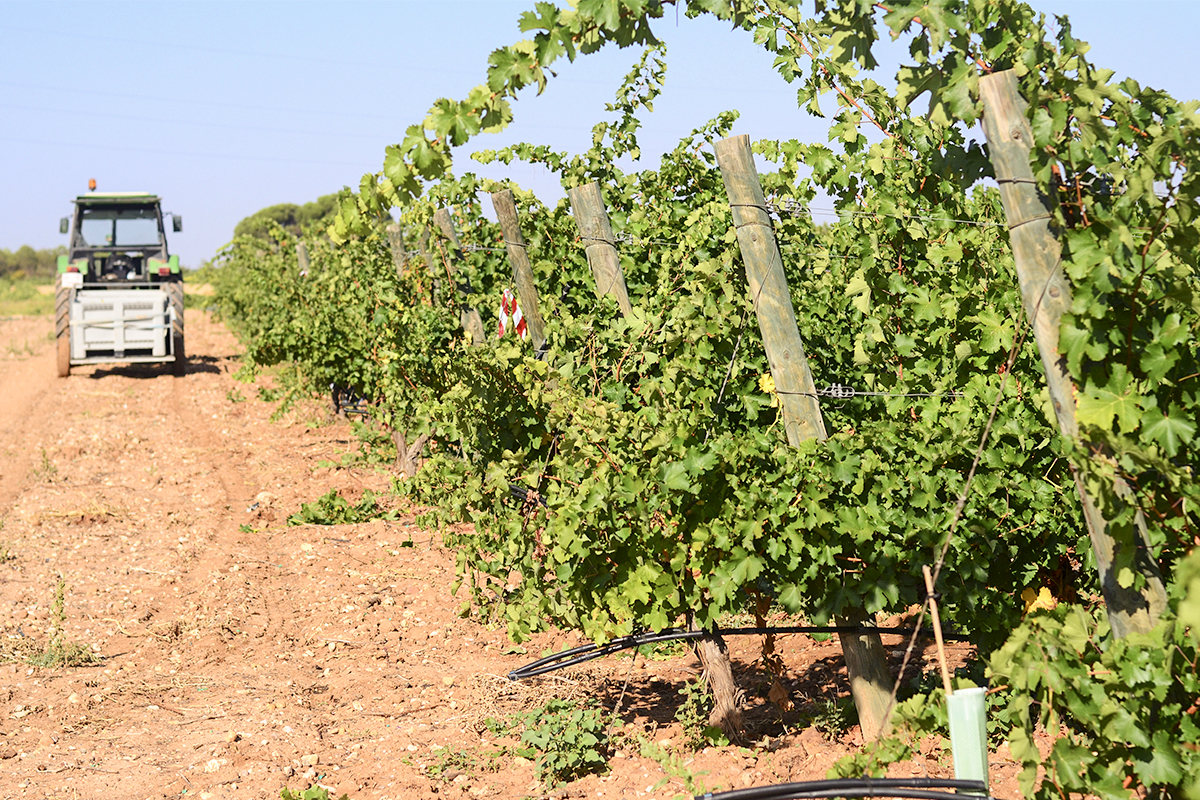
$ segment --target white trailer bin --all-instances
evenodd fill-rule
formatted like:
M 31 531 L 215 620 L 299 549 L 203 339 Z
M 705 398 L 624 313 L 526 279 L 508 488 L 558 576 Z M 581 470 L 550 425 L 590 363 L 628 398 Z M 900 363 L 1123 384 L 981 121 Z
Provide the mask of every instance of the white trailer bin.
M 167 292 L 161 288 L 125 289 L 74 290 L 70 308 L 70 352 L 72 365 L 118 361 L 133 363 L 143 361 L 160 362 L 173 360 L 171 329 L 174 310 Z

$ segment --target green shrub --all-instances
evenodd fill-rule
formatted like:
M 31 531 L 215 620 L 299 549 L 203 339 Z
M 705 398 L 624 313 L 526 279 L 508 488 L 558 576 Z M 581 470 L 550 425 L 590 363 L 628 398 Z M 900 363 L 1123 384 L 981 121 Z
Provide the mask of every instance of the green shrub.
M 536 756 L 536 774 L 538 779 L 551 786 L 575 780 L 585 775 L 604 771 L 607 767 L 608 742 L 606 714 L 598 708 L 590 708 L 579 702 L 553 698 L 541 708 L 520 715 L 519 720 L 525 727 L 519 740 L 527 749 L 522 755 L 529 757 Z
M 397 515 L 395 511 L 385 511 L 381 509 L 373 492 L 368 489 L 358 503 L 350 503 L 335 489 L 331 489 L 315 501 L 302 504 L 301 510 L 288 518 L 288 525 L 314 524 L 319 525 L 332 525 L 355 524 L 376 519 L 396 519 Z

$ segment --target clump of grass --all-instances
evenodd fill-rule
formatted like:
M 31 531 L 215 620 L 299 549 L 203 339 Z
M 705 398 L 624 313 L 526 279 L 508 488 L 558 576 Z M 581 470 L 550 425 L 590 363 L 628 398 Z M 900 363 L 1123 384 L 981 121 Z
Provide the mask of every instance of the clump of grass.
M 50 642 L 41 652 L 33 654 L 28 658 L 28 663 L 35 667 L 54 668 L 87 666 L 102 662 L 102 657 L 83 644 L 67 641 L 64 636 L 64 627 L 66 618 L 65 605 L 66 583 L 60 575 L 56 584 L 54 604 L 51 615 L 54 625 Z
M 0 540 L 0 564 L 7 563 L 16 559 L 16 555 L 11 550 L 9 543 Z M 6 516 L 0 515 L 0 531 L 3 531 L 6 523 Z
M 33 469 L 32 474 L 35 479 L 39 481 L 52 482 L 58 473 L 57 467 L 50 458 L 45 448 L 42 448 L 40 463 Z
M 712 696 L 707 687 L 705 678 L 701 677 L 695 681 L 687 682 L 678 693 L 684 698 L 676 713 L 675 719 L 682 727 L 684 742 L 689 749 L 695 751 L 711 745 L 724 746 L 730 743 L 726 734 L 718 727 L 709 725 L 708 720 L 712 707 Z
M 282 789 L 280 794 L 281 800 L 334 800 L 326 787 L 314 784 L 306 790 L 295 792 L 290 791 L 286 787 Z M 348 794 L 344 794 L 337 800 L 349 800 Z
M 847 698 L 828 698 L 817 701 L 811 715 L 812 726 L 828 741 L 835 742 L 841 739 L 857 721 L 857 714 L 852 701 Z
M 397 510 L 385 511 L 378 504 L 374 493 L 367 489 L 360 501 L 352 504 L 340 495 L 337 489 L 330 489 L 327 493 L 311 503 L 302 503 L 301 510 L 288 518 L 287 523 L 292 526 L 305 524 L 328 525 L 356 524 L 376 519 L 395 520 L 398 516 Z
M 26 356 L 32 355 L 36 352 L 30 345 L 28 339 L 26 339 L 23 346 L 18 346 L 13 342 L 8 343 L 7 348 L 8 354 L 14 358 L 22 358 Z
M 496 773 L 501 771 L 513 754 L 512 749 L 505 745 L 491 747 L 480 747 L 459 749 L 445 748 L 438 751 L 434 761 L 426 767 L 426 774 L 447 783 L 460 773 L 474 777 L 487 773 Z
M 535 771 L 537 779 L 548 786 L 555 786 L 576 780 L 588 774 L 606 772 L 609 751 L 608 720 L 603 711 L 587 701 L 572 701 L 550 698 L 544 706 L 518 716 L 518 720 L 525 728 L 520 737 L 522 748 L 517 751 L 519 755 L 536 758 Z

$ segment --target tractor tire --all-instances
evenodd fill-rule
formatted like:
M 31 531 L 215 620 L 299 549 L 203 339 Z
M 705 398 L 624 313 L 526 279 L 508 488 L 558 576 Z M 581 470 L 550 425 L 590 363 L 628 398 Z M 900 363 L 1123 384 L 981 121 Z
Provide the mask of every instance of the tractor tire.
M 182 279 L 168 284 L 167 289 L 171 308 L 173 311 L 171 332 L 174 357 L 173 374 L 179 376 L 186 374 L 187 363 L 186 357 L 184 321 L 184 296 Z
M 63 335 L 58 337 L 57 342 L 57 373 L 58 377 L 68 377 L 70 374 L 70 342 L 69 335 Z
M 71 289 L 62 287 L 61 279 L 56 287 L 55 310 L 55 329 L 57 349 L 57 377 L 67 377 L 70 373 L 70 321 Z
M 173 337 L 174 341 L 173 345 L 175 356 L 175 361 L 173 362 L 172 371 L 174 375 L 179 376 L 185 375 L 187 370 L 187 364 L 184 335 L 181 333 Z

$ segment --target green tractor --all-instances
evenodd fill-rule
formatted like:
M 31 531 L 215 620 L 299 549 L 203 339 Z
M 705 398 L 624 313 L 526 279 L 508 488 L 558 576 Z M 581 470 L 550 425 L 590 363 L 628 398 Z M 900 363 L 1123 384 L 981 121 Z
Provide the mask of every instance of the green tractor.
M 55 310 L 58 376 L 67 377 L 72 366 L 87 364 L 157 362 L 172 363 L 174 374 L 182 376 L 186 367 L 184 336 L 183 282 L 177 256 L 169 254 L 159 196 L 140 192 L 94 192 L 76 197 L 74 215 L 61 220 L 60 233 L 71 233 L 67 254 L 59 256 Z M 181 217 L 171 214 L 173 232 L 183 231 Z

